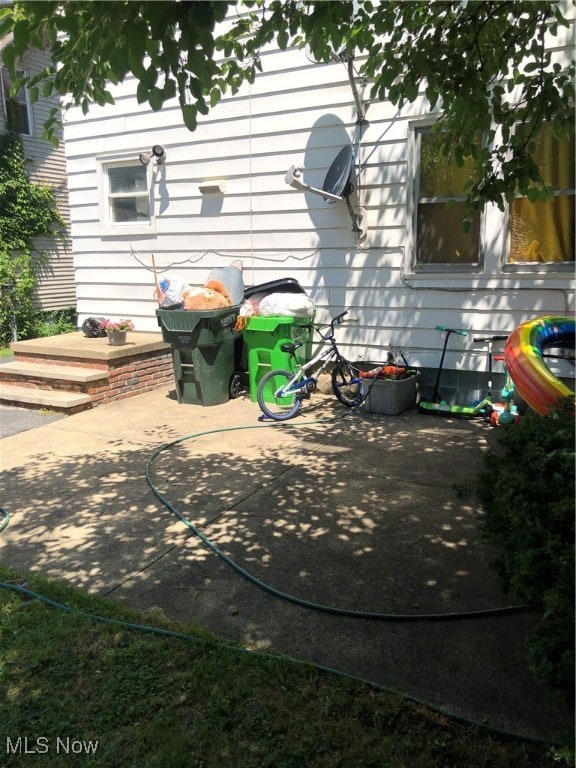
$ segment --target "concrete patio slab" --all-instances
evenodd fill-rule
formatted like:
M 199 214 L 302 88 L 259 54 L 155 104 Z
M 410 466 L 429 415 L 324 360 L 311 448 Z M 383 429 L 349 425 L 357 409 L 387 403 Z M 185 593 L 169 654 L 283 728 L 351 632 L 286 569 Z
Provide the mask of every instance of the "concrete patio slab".
M 571 717 L 531 675 L 525 641 L 538 619 L 530 613 L 444 620 L 412 620 L 412 615 L 453 614 L 509 606 L 517 601 L 501 593 L 490 565 L 493 554 L 478 532 L 473 483 L 485 452 L 494 445 L 498 432 L 479 422 L 460 422 L 408 412 L 392 417 L 348 413 L 331 398 L 318 395 L 299 417 L 284 425 L 258 422 L 259 408 L 246 397 L 210 408 L 177 404 L 171 389 L 160 389 L 5 437 L 2 441 L 2 504 L 13 518 L 0 538 L 0 558 L 8 566 L 38 572 L 146 610 L 158 610 L 170 618 L 197 621 L 224 638 L 318 663 L 423 698 L 460 716 L 530 737 L 555 738 L 571 723 Z M 145 473 L 153 452 L 158 452 L 150 467 L 151 482 L 186 521 L 177 518 L 150 490 Z M 378 619 L 336 614 L 324 608 L 379 613 Z M 211 550 L 194 534 L 194 525 L 214 544 Z

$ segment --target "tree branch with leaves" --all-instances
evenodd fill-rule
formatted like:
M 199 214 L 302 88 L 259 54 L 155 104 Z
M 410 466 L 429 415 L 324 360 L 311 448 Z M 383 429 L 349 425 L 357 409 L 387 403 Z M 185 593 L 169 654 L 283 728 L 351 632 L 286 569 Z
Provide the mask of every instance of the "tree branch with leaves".
M 473 173 L 466 186 L 468 220 L 490 201 L 501 208 L 518 193 L 544 200 L 551 195 L 533 158 L 534 140 L 547 122 L 558 136 L 574 135 L 574 58 L 562 64 L 541 44 L 544 35 L 554 39 L 561 28 L 570 26 L 566 15 L 575 0 L 441 0 L 326 2 L 275 0 L 151 2 L 140 0 L 109 2 L 20 2 L 0 9 L 0 37 L 11 32 L 14 40 L 3 52 L 4 62 L 16 80 L 15 88 L 28 85 L 33 100 L 56 93 L 86 113 L 91 103 L 103 106 L 114 102 L 110 87 L 132 75 L 137 79 L 136 98 L 156 111 L 177 97 L 185 127 L 194 132 L 199 117 L 214 109 L 225 93 L 236 93 L 244 82 L 252 82 L 262 68 L 261 51 L 273 42 L 281 49 L 307 45 L 317 61 L 331 61 L 337 52 L 353 58 L 358 75 L 369 83 L 371 100 L 386 100 L 400 108 L 425 94 L 429 111 L 438 115 L 435 128 L 439 149 L 459 165 L 472 159 Z M 46 46 L 52 50 L 53 64 L 37 76 L 17 80 L 17 64 L 29 48 Z M 53 137 L 59 114 L 54 110 L 45 124 L 46 135 Z M 516 125 L 530 126 L 530 139 L 516 131 Z

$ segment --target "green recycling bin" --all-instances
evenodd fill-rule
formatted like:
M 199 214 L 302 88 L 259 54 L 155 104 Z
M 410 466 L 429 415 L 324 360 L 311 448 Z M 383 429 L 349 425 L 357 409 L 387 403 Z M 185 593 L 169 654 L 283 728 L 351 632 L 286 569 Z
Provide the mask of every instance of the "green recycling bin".
M 249 388 L 251 401 L 256 402 L 259 382 L 267 372 L 278 369 L 287 370 L 293 370 L 293 358 L 281 349 L 282 345 L 288 342 L 299 342 L 303 345 L 295 352 L 299 364 L 311 359 L 313 326 L 313 317 L 261 316 L 248 317 L 243 332 L 243 337 L 247 355 Z
M 205 406 L 219 405 L 228 401 L 234 388 L 236 343 L 241 333 L 234 330 L 239 310 L 239 304 L 223 309 L 208 311 L 178 310 L 156 310 L 158 323 L 162 330 L 163 340 L 172 346 L 173 367 L 178 402 L 186 404 L 199 404 Z

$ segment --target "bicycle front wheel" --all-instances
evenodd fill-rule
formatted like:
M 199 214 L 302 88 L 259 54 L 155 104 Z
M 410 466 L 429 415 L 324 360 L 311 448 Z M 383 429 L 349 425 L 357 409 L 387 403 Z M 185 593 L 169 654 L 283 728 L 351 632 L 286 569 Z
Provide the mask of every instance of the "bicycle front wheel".
M 257 401 L 263 413 L 268 417 L 277 421 L 288 420 L 297 414 L 301 407 L 301 395 L 298 391 L 285 394 L 278 394 L 282 389 L 287 387 L 294 374 L 283 370 L 269 371 L 262 378 L 257 389 Z
M 361 402 L 362 396 L 359 373 L 358 369 L 346 360 L 338 360 L 332 371 L 332 389 L 334 394 L 341 404 L 347 407 L 353 407 L 357 405 Z

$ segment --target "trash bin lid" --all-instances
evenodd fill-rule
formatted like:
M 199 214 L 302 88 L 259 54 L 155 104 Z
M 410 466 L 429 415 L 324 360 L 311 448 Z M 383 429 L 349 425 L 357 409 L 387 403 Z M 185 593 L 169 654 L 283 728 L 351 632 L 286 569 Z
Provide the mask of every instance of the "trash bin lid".
M 282 278 L 253 286 L 245 287 L 244 292 L 244 298 L 248 298 L 256 294 L 267 293 L 306 293 L 297 280 L 293 278 Z

